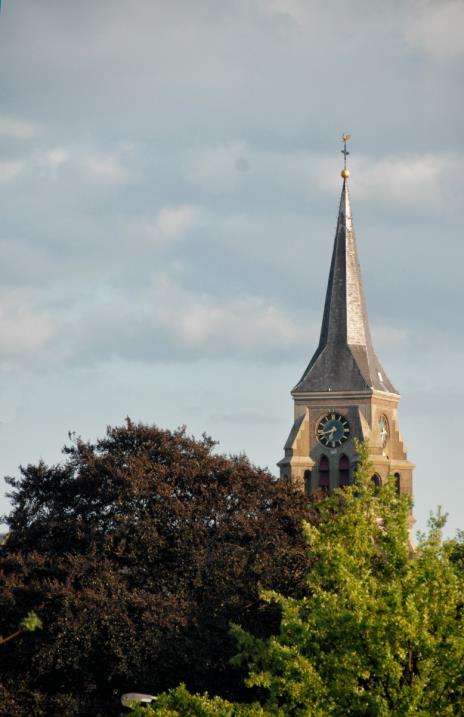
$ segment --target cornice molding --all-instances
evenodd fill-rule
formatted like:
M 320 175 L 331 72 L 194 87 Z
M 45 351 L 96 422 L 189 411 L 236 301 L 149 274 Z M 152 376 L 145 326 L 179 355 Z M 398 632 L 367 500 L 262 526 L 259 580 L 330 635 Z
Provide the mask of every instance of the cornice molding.
M 380 399 L 391 402 L 398 403 L 400 399 L 400 395 L 395 393 L 385 392 L 372 389 L 368 391 L 327 391 L 321 392 L 311 391 L 305 392 L 292 390 L 291 394 L 295 402 L 304 404 L 308 401 L 315 402 L 319 400 L 325 401 L 329 400 L 336 404 L 337 400 L 344 402 L 349 401 L 356 402 L 365 400 Z

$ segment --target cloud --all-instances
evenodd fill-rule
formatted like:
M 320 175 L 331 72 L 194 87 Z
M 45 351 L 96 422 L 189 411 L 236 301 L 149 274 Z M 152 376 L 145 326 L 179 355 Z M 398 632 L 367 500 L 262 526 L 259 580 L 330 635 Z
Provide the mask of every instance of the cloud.
M 166 207 L 161 209 L 156 219 L 154 228 L 155 234 L 159 232 L 163 236 L 170 238 L 176 238 L 185 234 L 188 229 L 190 229 L 198 212 L 196 208 L 189 206 L 181 206 L 177 207 Z
M 24 63 L 17 63 L 9 88 L 19 105 L 42 115 L 53 128 L 98 132 L 102 138 L 126 133 L 128 127 L 136 128 L 148 137 L 181 139 L 195 145 L 197 137 L 220 140 L 242 133 L 258 142 L 302 145 L 303 140 L 319 144 L 325 134 L 332 134 L 351 104 L 359 101 L 365 114 L 369 104 L 365 89 L 387 65 L 396 70 L 402 59 L 404 9 L 388 12 L 378 3 L 368 4 L 363 0 L 353 0 L 348 15 L 343 0 L 327 3 L 296 0 L 244 0 L 219 5 L 210 0 L 163 3 L 158 0 L 132 0 L 130 6 L 122 0 L 101 0 L 97 3 L 62 3 L 55 0 L 13 2 L 9 18 L 11 31 L 0 49 L 0 59 L 10 57 L 20 45 L 24 50 Z M 395 81 L 400 88 L 404 84 L 404 76 L 396 71 Z M 396 40 L 395 53 L 390 52 L 391 36 Z M 37 36 L 48 40 L 37 44 Z M 371 62 L 363 61 L 368 52 Z
M 433 57 L 445 60 L 461 59 L 464 55 L 464 5 L 461 0 L 416 0 L 412 5 L 412 10 L 405 28 L 405 36 L 412 45 L 420 48 Z
M 27 165 L 30 171 L 37 169 L 46 171 L 52 179 L 57 179 L 73 173 L 81 175 L 83 179 L 89 180 L 98 185 L 105 186 L 111 186 L 129 183 L 135 178 L 135 174 L 130 164 L 130 149 L 125 146 L 116 148 L 112 151 L 95 148 L 74 146 L 58 146 L 37 150 L 29 159 Z
M 3 138 L 17 140 L 29 140 L 37 138 L 41 133 L 42 131 L 38 124 L 21 118 L 2 114 L 0 114 L 0 138 Z
M 25 165 L 23 161 L 19 160 L 13 160 L 9 161 L 5 160 L 6 161 L 0 161 L 0 182 L 5 183 L 9 183 L 13 181 L 21 174 L 24 169 Z
M 254 199 L 268 207 L 267 212 L 281 212 L 292 205 L 304 209 L 310 199 L 319 196 L 337 196 L 340 189 L 340 175 L 341 161 L 336 152 L 327 153 L 289 148 L 282 151 L 251 146 L 243 140 L 237 139 L 226 143 L 196 148 L 184 154 L 181 170 L 188 181 L 218 201 L 223 197 L 236 197 L 244 208 Z M 355 189 L 357 200 L 382 204 L 395 205 L 399 208 L 420 208 L 427 213 L 460 203 L 460 198 L 454 190 L 460 179 L 464 158 L 463 152 L 434 151 L 414 152 L 408 151 L 398 154 L 370 155 L 355 151 L 349 158 L 349 165 L 352 175 L 351 183 Z M 244 162 L 247 172 L 239 170 Z
M 269 416 L 278 402 L 280 380 L 286 391 L 317 345 L 340 189 L 340 135 L 345 129 L 353 134 L 350 160 L 353 206 L 372 325 L 381 360 L 401 391 L 453 379 L 460 395 L 462 268 L 464 261 L 461 222 L 463 3 L 450 0 L 407 0 L 403 3 L 372 2 L 337 0 L 235 0 L 227 4 L 211 0 L 130 0 L 67 3 L 60 0 L 8 2 L 1 20 L 2 108 L 0 116 L 0 180 L 2 203 L 0 226 L 0 367 L 20 367 L 10 390 L 17 396 L 28 372 L 33 386 L 41 382 L 55 409 L 44 418 L 42 440 L 55 441 L 51 413 L 62 430 L 72 405 L 73 420 L 87 427 L 90 417 L 105 426 L 113 405 L 118 416 L 147 398 L 147 412 L 169 410 L 173 425 L 183 420 L 187 391 L 207 363 L 205 386 L 227 384 L 234 404 L 222 410 L 226 442 L 237 428 L 237 446 L 254 448 L 261 433 L 263 463 L 274 453 L 271 425 L 254 432 L 255 418 L 245 406 L 254 388 L 269 400 Z M 14 428 L 22 452 L 25 433 L 36 434 L 35 391 L 25 391 L 23 415 L 35 418 Z M 90 389 L 81 377 L 103 363 L 107 389 L 99 379 Z M 217 395 L 201 396 L 202 420 L 217 410 Z M 437 484 L 432 469 L 425 464 L 420 486 Z M 286 394 L 278 414 L 291 410 Z M 136 396 L 131 387 L 138 379 L 144 385 Z M 53 386 L 52 378 L 61 372 L 62 382 Z M 160 363 L 171 370 L 167 380 Z M 72 386 L 75 400 L 65 398 Z M 153 391 L 145 389 L 152 375 Z
M 4 368 L 9 366 L 12 361 L 23 364 L 37 361 L 39 355 L 50 346 L 55 334 L 55 324 L 49 314 L 34 305 L 34 298 L 26 292 L 13 292 L 0 298 L 0 365 Z
M 155 362 L 170 359 L 188 360 L 202 358 L 234 358 L 248 356 L 262 356 L 269 360 L 288 355 L 307 337 L 306 326 L 289 316 L 283 307 L 263 297 L 251 295 L 221 298 L 216 295 L 189 290 L 171 278 L 161 274 L 154 277 L 152 286 L 132 295 L 130 302 L 123 294 L 103 290 L 99 296 L 93 295 L 75 305 L 61 316 L 59 341 L 67 357 L 83 362 L 115 356 Z
M 178 242 L 189 240 L 193 230 L 204 225 L 207 220 L 208 214 L 201 206 L 193 205 L 170 205 L 161 207 L 155 214 L 132 214 L 116 213 L 110 218 L 110 222 L 105 228 L 104 234 L 101 238 L 103 250 L 106 254 L 106 241 L 110 241 L 116 254 L 116 245 L 119 245 L 119 250 L 122 254 L 121 258 L 124 263 L 122 269 L 127 266 L 127 261 L 131 258 L 136 260 L 141 258 L 141 254 L 135 254 L 139 251 L 144 254 L 163 249 L 174 248 Z
M 384 203 L 401 207 L 421 208 L 425 213 L 453 205 L 456 198 L 452 190 L 459 177 L 464 159 L 464 154 L 443 152 L 432 153 L 428 152 L 420 154 L 406 154 L 399 156 L 384 156 L 380 158 L 364 155 L 353 155 L 349 163 L 352 174 L 351 184 L 355 187 L 356 200 Z M 314 159 L 316 181 L 328 191 L 333 192 L 340 181 L 337 160 L 332 157 Z
M 185 350 L 206 355 L 260 355 L 271 352 L 286 353 L 297 345 L 298 341 L 304 339 L 304 332 L 283 309 L 273 302 L 257 296 L 250 295 L 219 301 L 217 297 L 201 294 L 195 295 L 167 280 L 161 280 L 153 291 L 153 307 L 155 322 L 170 333 L 173 340 Z
M 269 0 L 267 4 L 269 13 L 276 16 L 289 18 L 299 24 L 303 22 L 305 18 L 305 8 L 301 0 Z
M 110 149 L 98 147 L 72 145 L 62 146 L 33 146 L 29 152 L 9 150 L 17 156 L 0 159 L 0 183 L 11 183 L 20 177 L 41 182 L 44 178 L 52 180 L 72 180 L 92 184 L 92 188 L 98 187 L 106 189 L 133 183 L 139 179 L 140 171 L 134 151 L 130 145 L 124 144 L 116 146 Z
M 179 151 L 174 155 L 176 182 L 187 182 L 183 197 L 195 198 L 218 209 L 221 203 L 231 206 L 232 198 L 236 207 L 248 208 L 254 204 L 256 210 L 282 213 L 293 207 L 303 211 L 311 197 L 338 194 L 340 184 L 340 159 L 334 154 L 289 148 L 285 151 L 254 147 L 241 138 L 222 143 L 196 146 Z M 428 213 L 456 204 L 460 198 L 454 189 L 459 180 L 464 159 L 463 153 L 425 151 L 421 153 L 406 152 L 396 155 L 386 154 L 380 157 L 359 153 L 352 156 L 349 163 L 357 199 L 402 207 L 421 208 Z M 106 192 L 149 181 L 152 174 L 157 183 L 163 181 L 164 163 L 158 168 L 144 165 L 139 149 L 128 143 L 118 143 L 110 147 L 75 145 L 40 146 L 29 153 L 0 161 L 0 183 L 12 183 L 20 177 L 40 182 L 44 179 L 71 183 L 79 193 L 90 194 L 95 188 Z M 155 232 L 168 237 L 183 233 L 192 225 L 202 221 L 196 202 L 180 202 L 178 207 L 160 207 Z
M 110 234 L 113 247 L 113 260 L 118 254 L 126 268 L 129 261 L 146 254 L 166 249 L 173 249 L 178 242 L 189 240 L 193 230 L 203 225 L 207 214 L 203 208 L 193 205 L 174 205 L 172 206 L 162 206 L 155 214 L 141 214 L 137 215 L 115 214 L 105 232 L 106 236 L 102 236 L 101 241 L 102 249 L 106 244 L 106 240 Z M 119 249 L 115 249 L 118 244 Z

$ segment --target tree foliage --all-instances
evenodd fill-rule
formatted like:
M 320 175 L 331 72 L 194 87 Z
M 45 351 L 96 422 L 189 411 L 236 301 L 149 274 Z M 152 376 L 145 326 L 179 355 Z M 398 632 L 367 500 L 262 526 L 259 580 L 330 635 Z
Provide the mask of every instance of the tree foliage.
M 222 695 L 236 700 L 244 695 L 240 668 L 228 665 L 236 647 L 228 631 L 231 620 L 264 637 L 278 627 L 278 610 L 259 598 L 260 586 L 295 595 L 303 590 L 308 561 L 301 524 L 313 515 L 306 499 L 289 486 L 273 479 L 269 472 L 253 467 L 245 456 L 231 457 L 216 454 L 210 437 L 194 440 L 182 429 L 173 433 L 129 421 L 121 427 L 109 428 L 105 437 L 93 444 L 74 437 L 60 465 L 50 466 L 41 463 L 23 468 L 18 479 L 9 478 L 13 502 L 8 539 L 0 549 L 0 634 L 9 634 L 26 612 L 34 609 L 44 622 L 42 630 L 7 644 L 0 650 L 0 714 L 10 717 L 52 715 L 99 715 L 120 714 L 120 694 L 132 690 L 165 689 L 184 681 L 191 690 L 219 690 Z
M 420 536 L 418 546 L 412 550 L 408 537 L 410 506 L 407 499 L 396 494 L 393 480 L 378 491 L 370 480 L 371 471 L 365 446 L 360 448 L 362 462 L 354 486 L 341 491 L 318 505 L 319 522 L 306 528 L 310 566 L 306 593 L 302 598 L 285 597 L 274 592 L 265 592 L 264 599 L 279 604 L 282 614 L 279 634 L 264 639 L 236 626 L 232 629 L 240 650 L 235 663 L 246 665 L 248 672 L 247 685 L 263 689 L 263 697 L 254 705 L 255 713 L 275 717 L 368 717 L 439 717 L 464 715 L 464 585 L 461 541 L 443 541 L 441 531 L 444 521 L 441 515 L 432 518 L 428 533 Z M 191 697 L 183 687 L 160 696 L 154 707 L 145 711 L 145 716 L 176 717 L 191 715 L 233 717 L 249 714 L 251 706 L 216 702 L 206 695 Z
M 20 636 L 26 632 L 34 632 L 34 631 L 42 628 L 42 622 L 40 618 L 31 610 L 21 621 L 17 630 L 4 637 L 0 635 L 0 646 L 11 640 L 16 638 Z

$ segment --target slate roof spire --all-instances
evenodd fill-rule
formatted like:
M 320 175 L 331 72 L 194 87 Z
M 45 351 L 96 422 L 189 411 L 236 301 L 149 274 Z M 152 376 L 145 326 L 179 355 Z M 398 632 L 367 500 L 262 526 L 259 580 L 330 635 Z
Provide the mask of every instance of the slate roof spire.
M 325 303 L 319 345 L 304 374 L 292 393 L 323 391 L 378 391 L 398 393 L 388 378 L 375 353 L 371 339 L 359 264 L 348 189 L 349 172 L 346 167 L 342 171 L 343 182 L 338 219 Z

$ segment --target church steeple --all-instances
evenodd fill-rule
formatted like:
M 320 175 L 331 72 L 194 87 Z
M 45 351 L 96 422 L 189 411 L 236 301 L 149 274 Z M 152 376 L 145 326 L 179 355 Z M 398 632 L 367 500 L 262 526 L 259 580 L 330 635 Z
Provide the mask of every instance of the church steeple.
M 334 245 L 327 290 L 319 345 L 302 378 L 295 388 L 293 392 L 351 390 L 355 391 L 376 390 L 391 393 L 398 393 L 386 375 L 374 351 L 371 339 L 359 264 L 348 189 L 348 169 L 342 170 L 343 183 Z
M 393 473 L 399 492 L 412 496 L 412 477 L 413 465 L 409 460 L 399 429 L 397 411 L 400 396 L 385 373 L 373 348 L 370 332 L 358 258 L 348 188 L 349 171 L 346 166 L 346 145 L 349 135 L 343 135 L 345 163 L 342 172 L 343 184 L 319 344 L 303 376 L 292 392 L 294 403 L 294 422 L 285 446 L 285 455 L 279 463 L 280 475 L 310 494 L 319 490 L 329 492 L 352 482 L 358 459 L 356 440 L 369 442 L 369 451 L 374 473 L 372 479 L 379 486 Z

